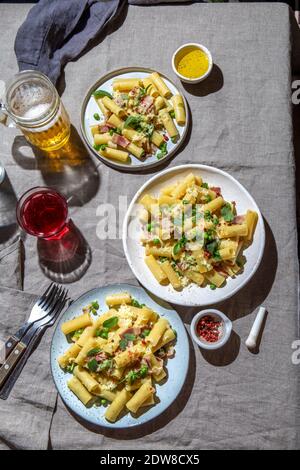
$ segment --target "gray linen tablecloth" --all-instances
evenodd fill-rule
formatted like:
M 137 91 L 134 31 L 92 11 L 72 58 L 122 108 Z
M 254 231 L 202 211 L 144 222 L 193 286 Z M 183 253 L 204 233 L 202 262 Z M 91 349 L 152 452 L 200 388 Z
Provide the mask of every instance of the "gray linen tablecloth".
M 292 364 L 292 342 L 298 338 L 297 297 L 298 282 L 295 215 L 295 187 L 290 100 L 290 23 L 288 6 L 281 4 L 253 4 L 249 4 L 160 6 L 148 8 L 130 6 L 123 23 L 109 33 L 103 41 L 76 62 L 68 64 L 65 71 L 66 89 L 62 97 L 75 127 L 79 129 L 80 103 L 88 86 L 107 71 L 123 66 L 136 65 L 153 67 L 173 77 L 170 60 L 172 53 L 180 44 L 190 41 L 203 43 L 211 50 L 215 64 L 211 77 L 197 87 L 185 88 L 176 80 L 188 99 L 193 118 L 191 135 L 184 148 L 170 164 L 203 163 L 221 168 L 231 173 L 251 192 L 261 209 L 266 221 L 267 241 L 263 261 L 254 279 L 236 296 L 219 306 L 234 322 L 234 334 L 228 346 L 217 354 L 208 354 L 192 346 L 190 372 L 182 394 L 165 414 L 143 428 L 122 433 L 118 431 L 94 431 L 75 420 L 56 396 L 49 369 L 49 331 L 28 362 L 8 401 L 0 403 L 0 448 L 45 448 L 50 445 L 55 449 L 145 449 L 254 448 L 258 449 L 299 448 L 299 366 Z M 70 198 L 71 216 L 84 235 L 92 251 L 92 263 L 83 278 L 69 285 L 73 298 L 90 288 L 116 282 L 136 282 L 126 262 L 120 240 L 99 241 L 96 234 L 98 204 L 107 202 L 117 205 L 119 194 L 128 196 L 129 201 L 150 175 L 119 173 L 92 159 L 80 161 L 80 149 L 64 167 L 58 160 L 35 159 L 17 130 L 1 128 L 0 156 L 18 195 L 30 187 L 45 183 L 61 190 Z M 41 292 L 49 282 L 39 268 L 35 240 L 28 236 L 24 243 L 26 251 L 24 289 L 27 295 L 20 293 L 18 284 L 1 289 L 1 333 L 3 337 L 20 323 L 27 314 L 32 295 Z M 15 34 L 30 5 L 2 5 L 0 34 L 1 54 L 1 79 L 8 79 L 16 67 L 13 45 Z M 259 354 L 250 354 L 244 344 L 258 306 L 263 303 L 269 312 Z M 195 310 L 179 309 L 183 319 L 188 326 Z

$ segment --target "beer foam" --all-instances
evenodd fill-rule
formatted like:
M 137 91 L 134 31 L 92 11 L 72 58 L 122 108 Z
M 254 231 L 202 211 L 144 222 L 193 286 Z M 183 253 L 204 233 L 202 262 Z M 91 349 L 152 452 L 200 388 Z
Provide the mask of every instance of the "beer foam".
M 53 118 L 46 124 L 42 126 L 40 126 L 36 128 L 28 128 L 28 130 L 32 133 L 37 133 L 46 131 L 55 125 L 60 118 L 61 120 L 62 114 L 62 108 L 61 103 L 57 112 Z M 39 119 L 39 115 L 40 116 L 48 110 L 50 106 L 49 105 L 45 103 L 46 104 L 39 104 L 27 110 L 25 115 L 24 113 L 24 117 L 34 120 L 35 119 Z
M 26 111 L 22 117 L 27 119 L 31 119 L 33 120 L 37 119 L 48 111 L 50 107 L 50 104 L 48 103 L 40 103 L 36 105 L 26 110 Z

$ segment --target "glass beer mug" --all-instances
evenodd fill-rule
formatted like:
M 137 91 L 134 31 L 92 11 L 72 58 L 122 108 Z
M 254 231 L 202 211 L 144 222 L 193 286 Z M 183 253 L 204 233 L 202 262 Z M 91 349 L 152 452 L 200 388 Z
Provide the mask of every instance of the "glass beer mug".
M 0 103 L 0 107 L 1 111 L 10 117 L 21 130 L 28 141 L 33 145 L 45 151 L 50 151 L 58 149 L 64 145 L 68 140 L 70 135 L 70 120 L 56 89 L 48 77 L 42 73 L 37 71 L 24 71 L 15 75 L 7 87 L 5 95 L 5 103 Z

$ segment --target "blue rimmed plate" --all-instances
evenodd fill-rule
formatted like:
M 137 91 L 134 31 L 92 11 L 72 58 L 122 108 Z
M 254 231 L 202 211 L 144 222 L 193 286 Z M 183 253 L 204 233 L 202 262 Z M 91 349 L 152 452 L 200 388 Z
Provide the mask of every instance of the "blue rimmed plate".
M 165 411 L 174 401 L 180 392 L 185 382 L 189 365 L 189 344 L 186 329 L 177 312 L 169 305 L 148 293 L 143 288 L 125 284 L 116 284 L 92 289 L 81 296 L 65 311 L 57 325 L 53 337 L 51 347 L 51 368 L 54 381 L 60 395 L 65 404 L 76 414 L 84 420 L 94 425 L 109 428 L 126 428 L 141 425 L 155 418 Z M 69 345 L 61 329 L 62 323 L 73 318 L 81 313 L 83 307 L 95 300 L 99 302 L 99 315 L 104 313 L 107 309 L 104 298 L 108 295 L 127 291 L 140 303 L 144 303 L 168 320 L 177 333 L 177 340 L 175 346 L 175 357 L 169 360 L 167 365 L 168 379 L 161 384 L 156 384 L 156 394 L 158 403 L 146 409 L 135 418 L 129 413 L 124 415 L 115 423 L 109 423 L 104 416 L 106 407 L 95 407 L 87 408 L 80 401 L 67 387 L 67 380 L 72 376 L 60 368 L 56 359 L 65 352 Z

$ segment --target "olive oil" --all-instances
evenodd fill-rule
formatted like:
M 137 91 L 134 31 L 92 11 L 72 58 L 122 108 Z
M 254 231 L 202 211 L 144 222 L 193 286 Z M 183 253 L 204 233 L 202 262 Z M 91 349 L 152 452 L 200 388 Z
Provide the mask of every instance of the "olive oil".
M 207 71 L 209 67 L 209 59 L 206 53 L 198 48 L 192 46 L 184 50 L 182 55 L 178 58 L 177 68 L 178 72 L 183 76 L 190 79 L 194 79 L 199 78 L 204 75 Z

